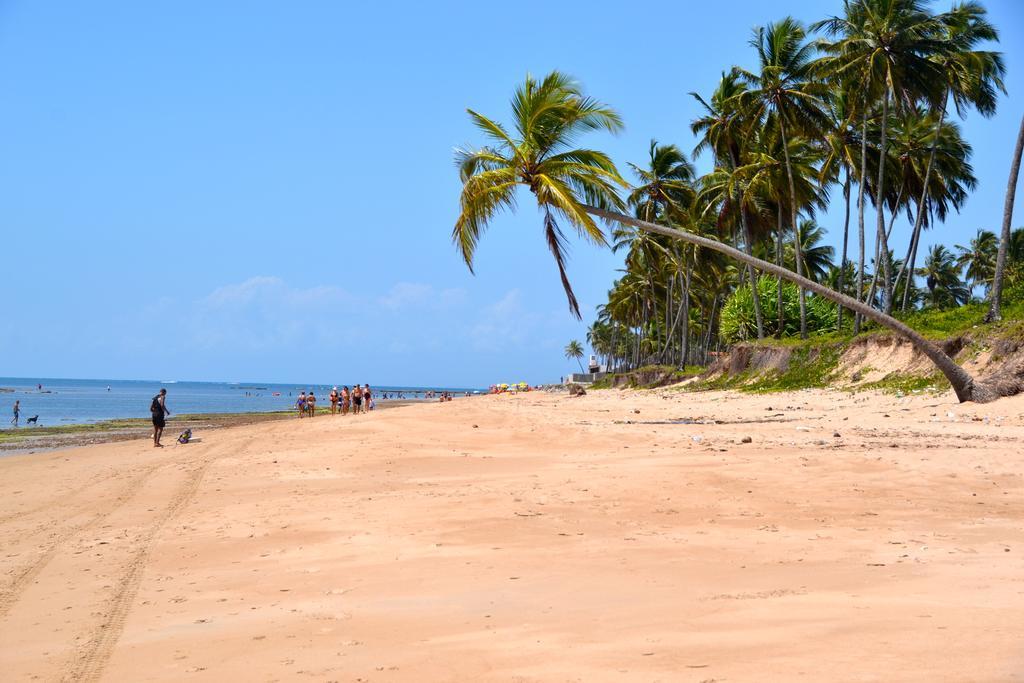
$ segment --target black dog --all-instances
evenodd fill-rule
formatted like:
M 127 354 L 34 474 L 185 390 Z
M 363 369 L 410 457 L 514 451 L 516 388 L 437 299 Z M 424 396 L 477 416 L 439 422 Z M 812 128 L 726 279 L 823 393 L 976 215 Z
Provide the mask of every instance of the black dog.
M 31 417 L 26 420 L 26 424 L 30 424 L 34 423 L 38 424 L 38 415 L 34 415 L 36 416 Z

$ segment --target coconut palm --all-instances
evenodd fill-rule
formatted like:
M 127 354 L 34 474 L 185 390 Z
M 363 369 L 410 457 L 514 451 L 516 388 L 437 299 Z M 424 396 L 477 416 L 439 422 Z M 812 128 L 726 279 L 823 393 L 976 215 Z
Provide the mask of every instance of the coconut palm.
M 1010 263 L 1020 263 L 1024 262 L 1024 228 L 1017 228 L 1011 232 L 1007 253 L 1007 258 Z
M 755 73 L 741 69 L 735 70 L 748 88 L 737 96 L 740 106 L 747 116 L 759 126 L 771 124 L 777 125 L 784 154 L 789 191 L 790 224 L 794 232 L 794 247 L 797 251 L 797 274 L 802 275 L 798 218 L 798 203 L 788 149 L 788 142 L 792 136 L 813 134 L 825 129 L 828 122 L 823 110 L 827 86 L 813 77 L 815 46 L 806 41 L 806 33 L 801 23 L 789 16 L 779 21 L 756 29 L 751 43 L 758 55 L 759 71 Z M 801 333 L 802 339 L 807 337 L 805 292 L 800 289 Z
M 950 120 L 936 127 L 934 114 L 915 106 L 906 110 L 903 116 L 894 119 L 891 125 L 893 169 L 905 191 L 904 196 L 908 199 L 912 196 L 919 197 L 915 206 L 915 224 L 918 228 L 930 226 L 934 219 L 944 222 L 950 210 L 958 211 L 976 185 L 970 160 L 973 148 L 963 139 L 959 126 Z M 897 287 L 904 274 L 909 278 L 914 271 L 920 232 L 916 230 L 911 236 L 904 267 L 898 270 L 894 283 Z M 909 200 L 904 206 L 908 214 L 912 211 Z
M 855 97 L 842 88 L 836 88 L 827 100 L 828 106 L 827 126 L 823 132 L 825 152 L 819 172 L 819 180 L 823 186 L 828 182 L 836 182 L 841 170 L 844 176 L 842 187 L 844 202 L 844 222 L 840 265 L 835 271 L 837 278 L 833 287 L 841 292 L 846 292 L 846 277 L 853 272 L 846 267 L 848 257 L 849 228 L 851 209 L 851 175 L 856 167 L 860 145 L 858 132 L 852 124 L 855 119 L 852 103 Z M 844 308 L 840 307 L 837 313 L 837 329 L 842 329 Z
M 960 268 L 957 264 L 955 256 L 944 246 L 937 243 L 930 248 L 924 264 L 917 272 L 919 276 L 924 277 L 928 291 L 925 295 L 926 306 L 944 308 L 962 305 L 970 299 L 970 290 L 960 279 Z
M 571 340 L 564 349 L 564 352 L 566 359 L 576 359 L 579 365 L 581 374 L 584 372 L 581 360 L 584 355 L 584 351 L 582 346 L 578 340 Z
M 642 167 L 628 163 L 640 182 L 629 195 L 627 203 L 635 209 L 637 217 L 650 222 L 660 222 L 661 217 L 678 218 L 685 215 L 685 211 L 694 198 L 693 182 L 695 177 L 694 167 L 679 148 L 675 145 L 660 145 L 652 138 L 649 149 L 649 161 L 647 167 Z
M 981 285 L 990 287 L 994 274 L 998 248 L 998 240 L 995 234 L 990 231 L 979 229 L 974 237 L 967 246 L 955 245 L 958 252 L 956 259 L 957 267 L 963 269 L 970 284 L 969 292 Z
M 712 150 L 716 163 L 716 171 L 720 176 L 715 182 L 722 185 L 722 174 L 738 173 L 725 184 L 731 194 L 727 197 L 719 197 L 720 223 L 728 216 L 733 216 L 742 230 L 744 248 L 748 254 L 752 254 L 754 241 L 749 211 L 739 207 L 748 207 L 750 197 L 744 197 L 744 184 L 738 171 L 742 165 L 751 132 L 738 101 L 739 96 L 747 91 L 738 71 L 734 69 L 731 73 L 723 74 L 709 103 L 695 93 L 690 93 L 704 109 L 704 114 L 691 123 L 691 131 L 701 138 L 694 151 L 695 156 L 704 150 Z M 763 312 L 757 288 L 752 285 L 753 304 L 759 340 L 764 336 Z M 756 282 L 757 277 L 752 267 L 748 266 L 747 273 L 750 283 Z
M 945 90 L 941 102 L 919 196 L 909 249 L 909 273 L 913 272 L 918 242 L 926 213 L 924 209 L 929 190 L 930 178 L 949 99 L 952 99 L 957 112 L 962 119 L 972 105 L 982 116 L 989 117 L 995 113 L 998 91 L 1006 92 L 1002 80 L 1006 70 L 1000 53 L 975 49 L 979 43 L 990 41 L 998 42 L 998 32 L 985 18 L 986 12 L 977 2 L 969 1 L 958 5 L 943 16 L 944 38 L 945 46 L 932 60 L 940 64 L 945 78 Z M 904 297 L 903 306 L 904 311 L 907 303 Z
M 600 245 L 605 245 L 605 235 L 584 207 L 585 203 L 604 209 L 620 210 L 625 207 L 616 189 L 627 186 L 610 158 L 602 152 L 572 147 L 573 140 L 587 130 L 606 130 L 614 133 L 622 129 L 622 120 L 616 111 L 584 95 L 578 84 L 562 73 L 553 71 L 540 81 L 528 76 L 512 97 L 514 137 L 500 124 L 472 110 L 467 110 L 475 125 L 492 144 L 476 150 L 456 149 L 456 159 L 463 185 L 460 203 L 461 210 L 453 231 L 453 239 L 471 271 L 475 250 L 482 232 L 497 212 L 515 207 L 517 186 L 525 186 L 533 193 L 542 212 L 546 242 L 556 262 L 571 312 L 580 319 L 579 306 L 565 270 L 565 236 L 557 220 L 565 220 L 582 237 Z
M 887 128 L 890 106 L 899 110 L 923 100 L 937 106 L 944 92 L 945 78 L 942 67 L 935 57 L 944 53 L 946 29 L 944 15 L 932 15 L 922 0 L 845 0 L 843 17 L 835 16 L 811 27 L 838 39 L 832 42 L 822 41 L 820 45 L 830 56 L 821 64 L 830 74 L 860 90 L 873 102 L 881 101 L 878 155 L 885 160 L 887 153 Z M 876 198 L 876 231 L 881 254 L 888 250 L 884 211 L 886 163 L 879 163 L 878 168 Z M 888 260 L 883 258 L 884 270 L 882 288 L 885 313 L 892 308 L 892 275 Z
M 992 288 L 990 294 L 990 308 L 986 316 L 986 320 L 991 321 L 1001 320 L 1001 298 L 1004 281 L 1006 258 L 1011 236 L 1010 226 L 1012 219 L 1017 181 L 1019 176 L 1022 154 L 1024 150 L 1024 114 L 1021 123 L 1012 160 L 1004 203 L 1003 219 L 996 265 Z
M 829 271 L 834 267 L 835 248 L 822 243 L 827 231 L 812 219 L 803 219 L 800 226 L 801 244 L 801 251 L 804 271 L 809 278 L 817 282 L 824 282 Z M 792 263 L 795 255 L 790 247 L 785 257 L 787 266 Z
M 474 247 L 487 224 L 499 209 L 514 207 L 513 187 L 521 183 L 532 190 L 542 210 L 557 211 L 572 218 L 590 236 L 588 225 L 600 232 L 590 216 L 624 224 L 712 250 L 770 274 L 780 276 L 830 300 L 851 309 L 908 339 L 912 345 L 932 360 L 949 381 L 960 400 L 991 401 L 999 395 L 996 389 L 976 381 L 940 348 L 903 323 L 860 302 L 788 270 L 749 255 L 723 243 L 687 231 L 646 222 L 616 210 L 622 204 L 613 193 L 621 177 L 608 156 L 588 150 L 551 163 L 551 150 L 566 148 L 574 133 L 602 127 L 615 132 L 622 124 L 612 109 L 585 96 L 575 83 L 558 73 L 545 77 L 543 87 L 531 79 L 518 89 L 512 104 L 522 130 L 518 142 L 510 137 L 500 125 L 471 111 L 474 122 L 491 138 L 505 140 L 500 151 L 457 152 L 463 186 L 460 216 L 454 229 L 454 241 L 470 264 Z M 580 111 L 600 112 L 583 117 Z M 588 125 L 581 124 L 581 117 L 590 119 Z M 537 92 L 546 89 L 541 101 Z M 593 204 L 583 203 L 594 196 Z

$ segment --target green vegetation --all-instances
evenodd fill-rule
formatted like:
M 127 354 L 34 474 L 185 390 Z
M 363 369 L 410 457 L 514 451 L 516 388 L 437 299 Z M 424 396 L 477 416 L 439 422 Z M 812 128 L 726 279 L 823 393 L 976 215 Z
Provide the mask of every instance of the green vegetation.
M 743 387 L 745 391 L 760 392 L 784 391 L 827 386 L 836 369 L 845 345 L 837 345 L 815 346 L 807 345 L 793 351 L 786 370 L 782 372 L 772 372 Z
M 940 393 L 949 389 L 949 383 L 941 373 L 935 373 L 925 376 L 909 375 L 901 373 L 893 373 L 880 380 L 863 384 L 853 387 L 853 391 L 866 390 L 875 390 L 898 394 L 904 394 L 924 392 Z
M 731 343 L 753 339 L 757 336 L 756 318 L 751 288 L 745 287 L 736 290 L 730 295 L 722 309 L 718 334 L 724 342 Z M 837 305 L 821 297 L 809 297 L 805 304 L 805 319 L 810 330 L 834 332 L 837 322 Z M 782 335 L 792 337 L 800 333 L 800 312 L 798 286 L 785 281 L 782 285 Z M 763 276 L 758 279 L 758 292 L 762 301 L 777 301 L 779 282 L 776 278 Z M 779 318 L 773 317 L 764 322 L 764 334 L 779 335 Z
M 706 368 L 692 365 L 681 368 L 669 365 L 649 365 L 628 372 L 618 373 L 610 373 L 603 378 L 593 383 L 591 389 L 607 389 L 615 387 L 635 388 L 639 389 L 659 387 L 678 382 L 697 376 L 704 372 Z
M 452 238 L 470 267 L 478 238 L 498 212 L 515 209 L 517 186 L 529 189 L 540 208 L 548 246 L 556 261 L 572 312 L 580 315 L 564 266 L 564 223 L 598 245 L 607 242 L 594 217 L 611 222 L 614 248 L 625 252 L 623 275 L 615 281 L 587 336 L 594 350 L 615 371 L 656 363 L 705 364 L 720 342 L 776 334 L 806 337 L 844 330 L 843 311 L 812 310 L 820 296 L 854 312 L 854 332 L 870 320 L 906 338 L 947 376 L 960 400 L 992 400 L 996 390 L 972 378 L 938 346 L 891 316 L 894 311 L 954 309 L 1003 286 L 993 262 L 996 252 L 1020 262 L 1009 243 L 1023 239 L 1006 224 L 999 240 L 983 229 L 965 245 L 934 245 L 918 260 L 922 229 L 936 230 L 966 202 L 977 182 L 970 162 L 973 150 L 951 114 L 993 116 L 1006 72 L 1001 54 L 991 49 L 1000 36 L 979 2 L 964 2 L 937 13 L 926 0 L 848 0 L 839 15 L 808 25 L 790 16 L 754 29 L 750 64 L 729 67 L 708 99 L 693 94 L 702 110 L 690 127 L 697 139 L 695 155 L 704 155 L 714 170 L 699 178 L 680 146 L 651 141 L 644 163 L 630 165 L 636 185 L 630 185 L 604 153 L 576 146 L 579 135 L 591 131 L 619 132 L 623 121 L 612 107 L 585 95 L 580 85 L 557 71 L 540 80 L 528 77 L 513 96 L 510 128 L 470 110 L 472 120 L 489 144 L 456 153 L 463 188 Z M 842 243 L 839 259 L 822 241 L 825 230 L 812 219 L 838 196 L 843 205 Z M 775 300 L 761 290 L 758 272 L 777 277 Z M 795 307 L 781 284 L 783 279 L 797 284 Z M 850 223 L 856 225 L 855 259 L 850 257 Z M 800 386 L 799 378 L 779 378 L 776 384 Z M 1012 214 L 1012 193 L 1008 192 L 1006 216 Z

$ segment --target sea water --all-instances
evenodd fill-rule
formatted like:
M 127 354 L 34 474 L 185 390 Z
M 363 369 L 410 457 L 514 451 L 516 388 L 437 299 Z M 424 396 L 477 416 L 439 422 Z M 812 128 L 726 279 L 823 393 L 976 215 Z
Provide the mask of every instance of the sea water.
M 53 426 L 96 422 L 104 420 L 128 418 L 149 418 L 151 401 L 161 388 L 167 389 L 166 405 L 173 415 L 208 413 L 270 412 L 294 408 L 299 392 L 313 390 L 318 397 L 318 406 L 330 405 L 328 397 L 333 385 L 307 384 L 279 384 L 254 382 L 234 383 L 175 381 L 66 379 L 40 378 L 0 378 L 0 429 L 9 428 L 15 400 L 20 400 L 20 425 L 25 426 L 28 418 L 38 415 L 38 425 Z M 422 391 L 428 388 L 438 392 L 449 391 L 461 396 L 476 391 L 471 388 L 417 387 L 377 387 L 370 385 L 376 401 L 385 402 L 381 394 L 403 392 L 405 399 L 423 398 Z

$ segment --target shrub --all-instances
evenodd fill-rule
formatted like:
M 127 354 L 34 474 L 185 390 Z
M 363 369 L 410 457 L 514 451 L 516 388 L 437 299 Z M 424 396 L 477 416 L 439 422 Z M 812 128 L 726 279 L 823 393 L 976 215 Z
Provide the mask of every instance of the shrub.
M 745 286 L 734 291 L 723 307 L 720 320 L 720 336 L 725 343 L 732 343 L 756 338 L 757 332 L 751 287 Z M 807 308 L 807 324 L 809 332 L 818 333 L 831 332 L 835 330 L 837 319 L 837 305 L 826 299 L 808 293 L 806 298 Z M 763 275 L 758 281 L 758 292 L 760 296 L 766 334 L 775 335 L 778 330 L 776 302 L 777 291 L 777 278 Z M 799 297 L 797 285 L 783 281 L 782 297 L 783 301 L 783 336 L 795 336 L 799 334 Z

